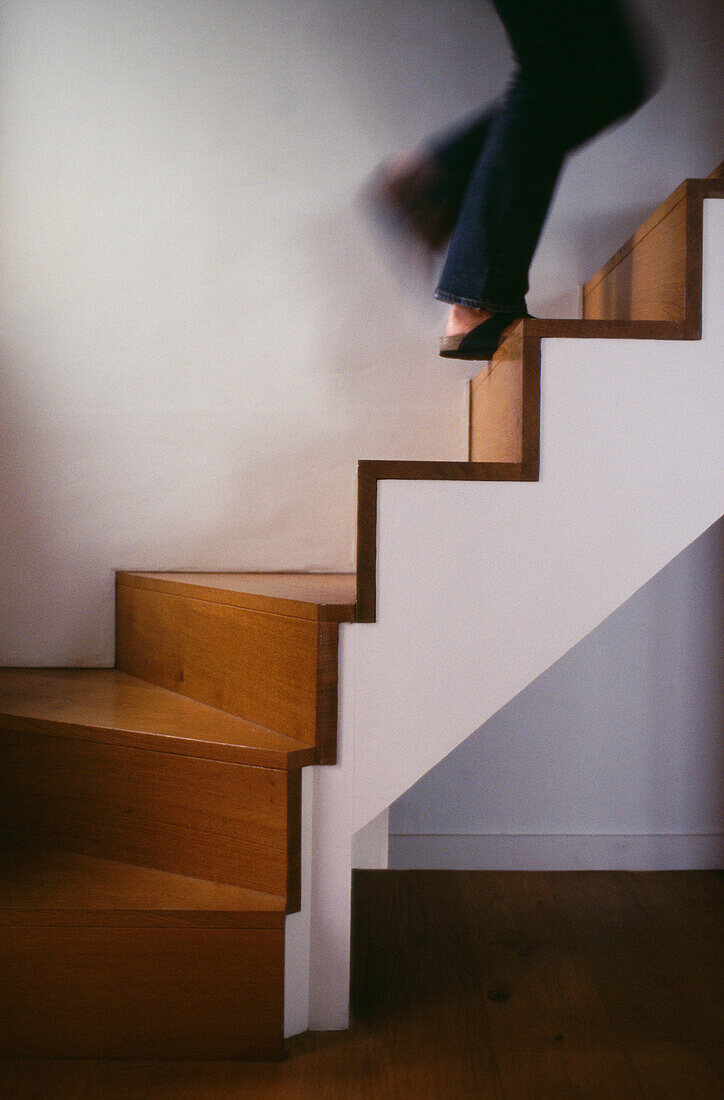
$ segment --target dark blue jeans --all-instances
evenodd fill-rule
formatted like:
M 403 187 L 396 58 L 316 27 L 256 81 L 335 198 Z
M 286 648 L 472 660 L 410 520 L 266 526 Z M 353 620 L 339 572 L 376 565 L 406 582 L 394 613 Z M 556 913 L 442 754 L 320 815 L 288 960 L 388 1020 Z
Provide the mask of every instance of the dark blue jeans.
M 652 89 L 640 51 L 615 0 L 493 0 L 516 56 L 517 69 L 504 97 L 490 108 L 455 132 L 427 142 L 441 169 L 446 202 L 456 217 L 436 295 L 442 301 L 498 311 L 524 311 L 529 269 L 566 154 L 610 124 L 638 108 Z

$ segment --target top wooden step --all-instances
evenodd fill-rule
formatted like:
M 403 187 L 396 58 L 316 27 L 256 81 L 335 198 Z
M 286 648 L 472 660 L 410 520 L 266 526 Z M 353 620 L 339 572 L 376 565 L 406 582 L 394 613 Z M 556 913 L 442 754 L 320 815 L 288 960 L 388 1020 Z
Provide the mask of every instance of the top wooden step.
M 120 571 L 118 575 L 118 584 L 168 593 L 173 593 L 191 598 L 241 607 L 250 610 L 318 621 L 349 622 L 355 620 L 356 576 L 351 574 L 291 573 L 245 573 L 133 572 Z

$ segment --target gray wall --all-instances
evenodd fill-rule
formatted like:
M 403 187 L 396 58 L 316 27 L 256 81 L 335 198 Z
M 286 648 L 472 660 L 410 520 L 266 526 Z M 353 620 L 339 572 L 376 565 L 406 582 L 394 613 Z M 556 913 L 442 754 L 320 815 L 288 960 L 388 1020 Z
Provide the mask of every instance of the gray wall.
M 724 853 L 724 800 L 721 793 L 724 764 L 724 521 L 719 521 L 610 617 L 398 800 L 390 809 L 390 867 L 439 866 L 546 869 L 567 868 L 720 866 Z

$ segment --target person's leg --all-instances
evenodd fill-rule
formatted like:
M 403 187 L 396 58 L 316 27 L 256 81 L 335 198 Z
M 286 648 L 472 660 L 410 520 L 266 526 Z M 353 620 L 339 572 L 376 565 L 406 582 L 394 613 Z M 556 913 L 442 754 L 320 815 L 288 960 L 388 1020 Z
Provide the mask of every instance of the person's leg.
M 435 297 L 454 305 L 447 332 L 468 330 L 494 312 L 525 313 L 528 271 L 565 155 L 570 149 L 640 104 L 644 97 L 644 75 L 631 39 L 612 0 L 494 0 L 520 65 L 501 107 L 490 119 L 462 202 Z
M 461 121 L 453 128 L 432 136 L 423 142 L 420 148 L 421 156 L 429 158 L 439 175 L 439 191 L 443 196 L 450 219 L 449 234 L 454 227 L 472 174 L 489 134 L 491 125 L 501 108 L 501 101 L 496 101 L 483 111 Z

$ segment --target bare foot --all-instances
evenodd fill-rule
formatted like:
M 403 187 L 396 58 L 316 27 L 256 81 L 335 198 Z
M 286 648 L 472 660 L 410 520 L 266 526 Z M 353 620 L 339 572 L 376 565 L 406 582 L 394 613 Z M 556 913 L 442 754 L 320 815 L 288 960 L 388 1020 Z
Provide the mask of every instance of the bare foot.
M 456 303 L 451 305 L 446 322 L 445 335 L 452 336 L 465 334 L 492 316 L 492 312 L 487 310 L 470 308 Z

